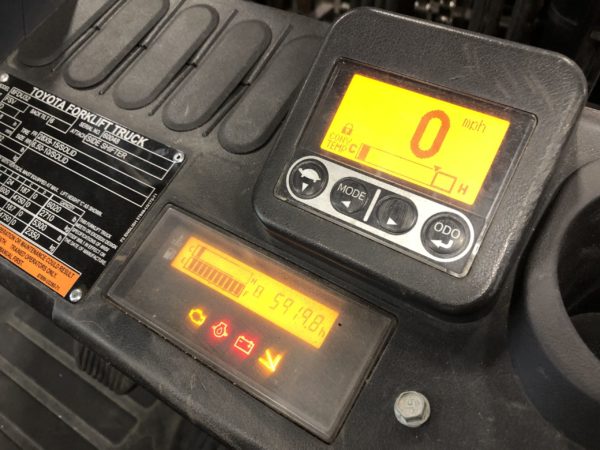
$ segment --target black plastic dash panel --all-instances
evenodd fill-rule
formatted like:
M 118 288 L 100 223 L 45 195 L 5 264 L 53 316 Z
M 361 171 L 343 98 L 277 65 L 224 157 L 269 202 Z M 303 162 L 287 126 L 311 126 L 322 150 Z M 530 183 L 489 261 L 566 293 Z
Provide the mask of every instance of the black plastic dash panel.
M 114 96 L 116 104 L 125 109 L 136 109 L 146 106 L 154 100 L 214 30 L 218 22 L 218 14 L 211 6 L 195 5 L 180 12 L 170 23 L 150 47 L 131 68 L 116 88 Z
M 261 21 L 252 20 L 238 23 L 229 30 L 203 62 L 165 107 L 163 119 L 166 126 L 177 131 L 184 131 L 196 128 L 206 123 L 212 116 L 223 102 L 234 90 L 268 47 L 271 41 L 272 33 L 269 27 Z
M 89 88 L 103 81 L 108 75 L 154 26 L 165 15 L 169 8 L 169 0 L 131 0 L 121 7 L 99 32 L 88 42 L 74 58 L 67 68 L 65 74 L 65 81 L 74 88 Z
M 243 154 L 253 151 L 261 147 L 266 143 L 282 120 L 286 113 L 297 89 L 307 73 L 322 40 L 319 36 L 304 36 L 293 40 L 283 46 L 273 59 L 269 66 L 256 81 L 245 95 L 232 113 L 224 122 L 219 132 L 219 141 L 224 148 L 233 153 Z
M 53 62 L 72 44 L 88 30 L 95 22 L 115 4 L 117 0 L 88 0 L 81 2 L 74 0 L 68 0 L 63 2 L 55 12 L 31 36 L 26 39 L 20 48 L 18 58 L 23 64 L 35 67 L 47 65 Z

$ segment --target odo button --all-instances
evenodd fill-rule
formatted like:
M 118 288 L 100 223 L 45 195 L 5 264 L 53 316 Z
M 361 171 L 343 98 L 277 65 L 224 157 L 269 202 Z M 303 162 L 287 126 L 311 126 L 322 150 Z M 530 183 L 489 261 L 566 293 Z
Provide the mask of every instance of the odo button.
M 464 250 L 469 243 L 470 237 L 468 229 L 463 220 L 457 216 L 452 214 L 439 214 L 428 220 L 423 229 L 422 236 L 422 241 L 425 248 L 433 255 L 443 258 L 448 258 L 458 254 Z
M 365 186 L 357 180 L 349 178 L 341 180 L 335 184 L 331 192 L 331 202 L 333 207 L 341 213 L 354 213 L 359 211 L 366 206 L 369 198 L 368 192 Z
M 326 168 L 321 162 L 314 160 L 304 160 L 293 167 L 290 172 L 289 181 L 290 188 L 295 195 L 303 199 L 311 199 L 322 193 L 326 186 L 328 179 L 328 173 Z

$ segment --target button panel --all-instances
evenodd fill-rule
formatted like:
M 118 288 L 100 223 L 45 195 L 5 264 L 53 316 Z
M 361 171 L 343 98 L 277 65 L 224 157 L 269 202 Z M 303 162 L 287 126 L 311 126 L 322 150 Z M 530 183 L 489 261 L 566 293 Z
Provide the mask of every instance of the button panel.
M 466 265 L 467 258 L 474 246 L 476 236 L 481 230 L 481 221 L 476 218 L 470 218 L 460 211 L 423 196 L 411 192 L 323 158 L 315 156 L 308 156 L 299 159 L 291 166 L 286 177 L 286 185 L 293 199 L 302 204 L 352 228 L 361 230 L 367 234 L 394 246 L 414 253 L 453 273 L 461 273 L 460 266 Z

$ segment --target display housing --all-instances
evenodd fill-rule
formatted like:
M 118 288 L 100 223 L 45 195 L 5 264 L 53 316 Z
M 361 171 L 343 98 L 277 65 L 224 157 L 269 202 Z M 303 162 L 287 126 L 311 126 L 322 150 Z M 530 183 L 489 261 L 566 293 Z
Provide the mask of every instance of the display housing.
M 327 442 L 333 438 L 379 353 L 392 326 L 392 319 L 378 310 L 339 292 L 301 271 L 281 262 L 237 238 L 209 226 L 173 208 L 168 208 L 109 292 L 109 297 L 118 305 L 163 336 Z
M 341 58 L 336 62 L 296 145 L 294 153 L 284 170 L 275 189 L 276 197 L 458 277 L 467 275 L 491 221 L 496 207 L 536 123 L 535 115 L 526 112 Z

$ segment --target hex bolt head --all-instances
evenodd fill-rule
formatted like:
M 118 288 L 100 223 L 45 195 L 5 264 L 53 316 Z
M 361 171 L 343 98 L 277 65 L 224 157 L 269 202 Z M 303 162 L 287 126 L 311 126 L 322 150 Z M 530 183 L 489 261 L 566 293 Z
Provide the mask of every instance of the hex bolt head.
M 9 79 L 9 75 L 6 73 L 0 73 L 0 82 L 4 83 L 8 81 Z
M 72 303 L 78 303 L 83 297 L 83 293 L 82 289 L 77 288 L 73 290 L 72 290 L 69 295 L 69 301 Z
M 396 417 L 401 424 L 410 428 L 417 428 L 427 422 L 430 416 L 430 405 L 428 399 L 421 393 L 414 391 L 405 391 L 398 396 L 394 405 L 394 412 Z
M 181 163 L 184 161 L 185 157 L 184 153 L 180 152 L 177 152 L 173 157 L 173 162 L 177 163 Z

